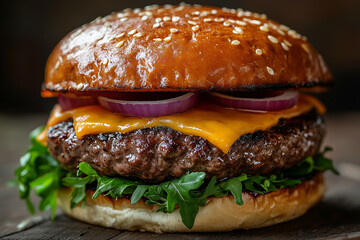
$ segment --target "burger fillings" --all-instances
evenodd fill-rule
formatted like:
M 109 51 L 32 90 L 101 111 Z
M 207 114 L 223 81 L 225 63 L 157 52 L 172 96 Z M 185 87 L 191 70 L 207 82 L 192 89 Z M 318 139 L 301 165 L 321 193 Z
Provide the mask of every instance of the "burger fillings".
M 331 76 L 322 58 L 302 36 L 285 26 L 268 19 L 263 15 L 241 10 L 185 5 L 166 7 L 150 6 L 140 10 L 125 10 L 96 20 L 77 29 L 64 38 L 53 51 L 47 63 L 42 95 L 46 97 L 58 97 L 60 103 L 54 107 L 46 127 L 35 130 L 31 135 L 31 147 L 20 160 L 21 165 L 16 171 L 17 181 L 21 198 L 26 200 L 29 211 L 35 212 L 28 195 L 33 189 L 41 197 L 40 210 L 51 208 L 54 216 L 58 203 L 69 216 L 91 223 L 121 229 L 161 232 L 188 231 L 226 231 L 241 228 L 257 228 L 289 220 L 302 215 L 324 195 L 322 172 L 329 169 L 337 173 L 328 159 L 319 150 L 325 131 L 323 116 L 325 109 L 316 98 L 298 92 L 304 88 L 325 87 L 331 84 Z

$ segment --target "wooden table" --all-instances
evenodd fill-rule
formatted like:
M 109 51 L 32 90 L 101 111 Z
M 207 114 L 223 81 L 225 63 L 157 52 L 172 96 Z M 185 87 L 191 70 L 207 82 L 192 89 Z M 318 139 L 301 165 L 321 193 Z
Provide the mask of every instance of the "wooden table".
M 334 147 L 334 152 L 328 155 L 335 160 L 336 165 L 343 174 L 339 177 L 335 176 L 330 173 L 325 174 L 328 190 L 323 200 L 306 214 L 298 219 L 285 223 L 261 229 L 232 231 L 227 233 L 161 234 L 120 231 L 90 225 L 70 219 L 59 210 L 55 222 L 49 221 L 49 213 L 42 213 L 32 216 L 28 213 L 24 202 L 19 200 L 16 189 L 7 187 L 5 183 L 13 177 L 13 171 L 17 167 L 19 158 L 27 147 L 29 131 L 37 126 L 45 123 L 47 115 L 31 116 L 16 116 L 0 115 L 0 130 L 1 134 L 0 143 L 0 185 L 0 198 L 2 203 L 0 210 L 0 238 L 9 239 L 136 239 L 207 239 L 261 239 L 270 237 L 277 239 L 327 239 L 360 238 L 360 113 L 331 114 L 327 116 L 328 134 L 325 140 L 325 144 Z M 33 223 L 28 225 L 24 219 Z

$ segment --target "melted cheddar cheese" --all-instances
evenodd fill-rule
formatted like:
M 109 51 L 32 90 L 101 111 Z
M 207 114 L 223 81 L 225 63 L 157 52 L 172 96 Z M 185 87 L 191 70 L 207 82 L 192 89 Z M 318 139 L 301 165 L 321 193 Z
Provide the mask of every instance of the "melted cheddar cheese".
M 185 134 L 199 136 L 205 139 L 226 153 L 237 139 L 244 134 L 251 133 L 258 130 L 265 130 L 277 124 L 280 118 L 292 118 L 300 115 L 315 107 L 320 114 L 325 113 L 325 108 L 316 98 L 306 95 L 301 94 L 298 103 L 291 108 L 279 111 L 263 112 L 253 112 L 234 109 L 226 108 L 210 103 L 201 103 L 194 108 L 188 111 L 174 115 L 151 118 L 135 117 L 117 113 L 113 113 L 97 105 L 87 106 L 66 111 L 62 111 L 60 106 L 56 105 L 53 110 L 48 121 L 46 129 L 36 138 L 46 146 L 46 133 L 48 129 L 56 124 L 69 119 L 73 119 L 76 136 L 80 139 L 87 135 L 93 134 L 117 132 L 126 133 L 140 129 L 161 126 L 165 126 Z

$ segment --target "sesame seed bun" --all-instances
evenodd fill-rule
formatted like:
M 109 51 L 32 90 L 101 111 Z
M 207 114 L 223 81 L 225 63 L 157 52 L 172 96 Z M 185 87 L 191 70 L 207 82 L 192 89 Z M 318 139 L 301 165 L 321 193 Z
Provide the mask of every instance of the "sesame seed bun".
M 58 92 L 120 91 L 213 91 L 218 90 L 227 91 L 309 87 L 330 85 L 331 75 L 323 59 L 304 37 L 285 26 L 258 14 L 240 10 L 220 9 L 221 8 L 183 5 L 162 7 L 152 6 L 145 9 L 126 10 L 112 14 L 103 18 L 98 18 L 68 34 L 56 47 L 47 62 L 43 96 Z
M 76 219 L 93 224 L 122 230 L 143 231 L 147 231 L 160 233 L 165 232 L 209 232 L 228 231 L 236 229 L 248 229 L 264 227 L 293 219 L 302 215 L 323 197 L 325 190 L 323 177 L 320 172 L 315 177 L 300 184 L 291 189 L 287 188 L 278 191 L 255 196 L 243 191 L 242 198 L 245 204 L 241 206 L 236 204 L 233 197 L 229 195 L 219 198 L 209 198 L 206 205 L 200 209 L 196 217 L 194 227 L 191 229 L 186 228 L 182 222 L 178 209 L 171 213 L 157 212 L 157 206 L 147 206 L 142 199 L 136 205 L 131 205 L 128 198 L 113 199 L 102 195 L 95 199 L 91 198 L 93 191 L 87 190 L 85 204 L 85 208 L 82 208 L 80 204 L 71 210 L 70 205 L 70 196 L 71 189 L 66 188 L 59 190 L 58 195 L 58 203 L 67 214 Z

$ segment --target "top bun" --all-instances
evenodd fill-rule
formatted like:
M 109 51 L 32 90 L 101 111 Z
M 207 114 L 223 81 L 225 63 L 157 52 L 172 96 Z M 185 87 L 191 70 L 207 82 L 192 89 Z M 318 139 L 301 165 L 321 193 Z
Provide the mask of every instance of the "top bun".
M 225 91 L 269 89 L 311 87 L 316 85 L 325 86 L 331 82 L 331 75 L 321 56 L 308 42 L 304 36 L 259 14 L 241 10 L 215 8 L 196 5 L 192 6 L 184 4 L 179 6 L 149 6 L 144 9 L 127 9 L 102 18 L 98 18 L 70 33 L 56 46 L 48 60 L 43 90 L 52 92 L 125 91 Z

